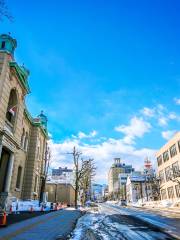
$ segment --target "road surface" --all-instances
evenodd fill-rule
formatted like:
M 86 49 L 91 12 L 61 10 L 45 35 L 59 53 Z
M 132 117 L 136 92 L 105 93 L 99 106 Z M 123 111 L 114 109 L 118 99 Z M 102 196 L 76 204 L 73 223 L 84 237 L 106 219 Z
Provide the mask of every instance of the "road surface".
M 68 235 L 72 232 L 75 226 L 76 222 L 77 219 L 81 216 L 81 212 L 77 210 L 69 209 L 65 209 L 67 210 L 62 210 L 53 212 L 43 215 L 26 220 L 16 223 L 6 227 L 7 228 L 0 228 L 0 240 L 52 240 L 56 239 L 61 240 L 66 240 Z
M 99 204 L 99 212 L 95 213 L 92 212 L 80 218 L 71 240 L 135 240 L 171 240 L 180 239 L 178 238 L 180 231 L 179 227 L 180 225 L 180 219 L 178 216 L 174 217 L 160 216 L 162 215 L 149 212 L 145 212 L 139 209 L 128 208 L 107 204 Z

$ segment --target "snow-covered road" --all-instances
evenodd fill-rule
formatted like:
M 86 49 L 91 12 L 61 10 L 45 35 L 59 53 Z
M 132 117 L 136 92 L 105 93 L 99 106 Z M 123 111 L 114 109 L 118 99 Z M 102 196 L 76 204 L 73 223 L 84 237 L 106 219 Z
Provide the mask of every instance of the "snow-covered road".
M 180 223 L 180 219 L 176 218 L 176 224 L 172 224 L 174 219 L 167 218 L 153 213 L 149 213 L 136 209 L 125 208 L 108 204 L 101 204 L 97 213 L 93 212 L 86 214 L 82 217 L 79 220 L 76 228 L 71 239 L 72 240 L 119 240 L 145 240 L 143 239 L 150 240 L 168 240 L 179 239 L 168 235 L 168 229 L 170 234 L 172 233 L 178 235 L 178 224 Z M 167 233 L 161 231 L 159 227 L 163 228 Z M 155 227 L 154 225 L 159 226 Z

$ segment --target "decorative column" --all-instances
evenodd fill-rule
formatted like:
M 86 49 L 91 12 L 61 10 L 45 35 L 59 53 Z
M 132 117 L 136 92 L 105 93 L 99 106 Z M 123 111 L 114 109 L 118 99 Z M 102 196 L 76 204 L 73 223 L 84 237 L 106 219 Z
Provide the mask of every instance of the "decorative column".
M 12 175 L 13 168 L 14 162 L 14 153 L 11 153 L 8 166 L 6 178 L 5 185 L 5 192 L 9 193 L 8 192 L 10 191 L 10 187 Z

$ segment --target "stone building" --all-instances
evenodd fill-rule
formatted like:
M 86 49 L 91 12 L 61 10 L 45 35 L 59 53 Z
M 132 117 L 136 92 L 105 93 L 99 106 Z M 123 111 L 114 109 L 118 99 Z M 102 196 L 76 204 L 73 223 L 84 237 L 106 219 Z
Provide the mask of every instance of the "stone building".
M 42 113 L 36 118 L 32 118 L 27 109 L 25 103 L 26 95 L 30 93 L 30 90 L 28 82 L 29 71 L 24 66 L 20 66 L 14 59 L 14 52 L 18 42 L 9 35 L 3 34 L 0 37 L 0 206 L 4 208 L 4 199 L 15 197 L 19 199 L 29 199 L 38 198 L 40 193 L 41 182 L 44 177 L 45 163 L 45 153 L 47 145 L 48 134 L 47 133 L 47 117 Z
M 176 198 L 180 198 L 180 132 L 177 132 L 160 150 L 156 153 L 158 169 L 158 175 L 160 179 L 160 188 L 161 200 L 169 199 L 170 200 L 175 200 Z

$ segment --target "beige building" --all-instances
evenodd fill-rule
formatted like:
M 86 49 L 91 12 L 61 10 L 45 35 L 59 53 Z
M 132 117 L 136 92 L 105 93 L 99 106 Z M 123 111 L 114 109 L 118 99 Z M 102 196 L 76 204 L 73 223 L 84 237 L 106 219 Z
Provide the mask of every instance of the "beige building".
M 122 173 L 130 174 L 134 169 L 133 170 L 132 165 L 126 165 L 123 163 L 121 163 L 121 159 L 119 158 L 114 158 L 114 163 L 111 167 L 108 173 L 108 180 L 109 192 L 109 196 L 113 196 L 115 197 L 119 195 L 120 193 L 120 184 L 119 175 Z
M 71 206 L 74 206 L 75 198 L 75 191 L 72 185 L 70 184 L 61 183 L 47 182 L 46 186 L 46 190 L 49 202 L 57 202 L 66 203 Z
M 32 118 L 26 108 L 25 101 L 26 96 L 30 91 L 28 81 L 29 71 L 24 66 L 20 66 L 14 59 L 14 51 L 17 45 L 17 41 L 8 35 L 4 34 L 0 36 L 0 207 L 4 207 L 4 201 L 7 197 L 15 197 L 19 199 L 29 199 L 38 198 L 39 196 L 41 186 L 41 182 L 44 177 L 45 159 L 45 154 L 48 136 L 47 133 L 47 119 L 42 112 L 36 119 Z
M 160 178 L 160 182 L 161 182 L 160 186 L 161 198 L 162 200 L 166 199 L 170 199 L 172 200 L 176 198 L 180 198 L 180 132 L 177 132 L 168 143 L 163 146 L 156 154 L 158 167 L 158 175 Z

